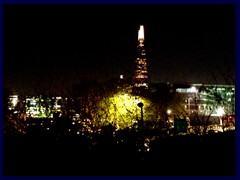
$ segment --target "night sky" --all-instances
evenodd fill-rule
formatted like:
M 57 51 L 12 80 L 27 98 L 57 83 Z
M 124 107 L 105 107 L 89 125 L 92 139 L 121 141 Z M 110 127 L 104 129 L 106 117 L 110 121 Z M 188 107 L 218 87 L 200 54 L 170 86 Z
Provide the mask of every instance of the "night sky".
M 126 77 L 132 77 L 135 69 L 135 62 L 137 51 L 137 35 L 140 24 L 145 26 L 145 44 L 150 81 L 156 83 L 162 82 L 185 83 L 216 83 L 223 84 L 227 83 L 219 72 L 235 77 L 235 18 L 234 5 L 139 5 L 135 5 L 5 5 L 4 10 L 4 86 L 14 89 L 21 89 L 25 91 L 40 87 L 47 89 L 63 87 L 69 87 L 83 78 L 96 79 L 100 81 L 105 81 L 113 78 L 117 78 L 122 74 Z

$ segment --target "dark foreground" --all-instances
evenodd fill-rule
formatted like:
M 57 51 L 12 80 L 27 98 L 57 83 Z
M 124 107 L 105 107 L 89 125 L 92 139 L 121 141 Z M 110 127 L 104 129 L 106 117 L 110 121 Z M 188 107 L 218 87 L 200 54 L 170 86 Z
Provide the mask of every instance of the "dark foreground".
M 195 135 L 189 136 L 159 137 L 149 143 L 149 150 L 141 154 L 138 150 L 136 139 L 132 140 L 131 134 L 122 139 L 114 140 L 110 138 L 98 137 L 96 141 L 89 140 L 81 136 L 71 136 L 59 137 L 28 135 L 4 135 L 4 175 L 28 176 L 29 175 L 38 176 L 42 175 L 47 176 L 71 176 L 94 175 L 99 176 L 103 175 L 108 176 L 121 176 L 119 175 L 136 176 L 142 175 L 151 176 L 160 176 L 164 175 L 169 176 L 186 176 L 190 175 L 197 176 L 228 176 L 235 175 L 235 137 L 234 132 L 226 132 L 228 133 L 211 134 L 199 137 Z

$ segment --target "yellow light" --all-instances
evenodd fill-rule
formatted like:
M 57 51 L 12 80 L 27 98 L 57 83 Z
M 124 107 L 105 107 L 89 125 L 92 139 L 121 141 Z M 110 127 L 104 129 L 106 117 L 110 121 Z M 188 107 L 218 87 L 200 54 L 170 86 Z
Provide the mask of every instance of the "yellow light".
M 154 113 L 151 109 L 150 101 L 144 98 L 136 96 L 126 93 L 124 94 L 118 93 L 108 98 L 102 99 L 104 100 L 100 102 L 99 107 L 98 115 L 96 118 L 97 120 L 100 115 L 100 118 L 105 120 L 100 122 L 103 124 L 103 125 L 107 123 L 115 125 L 117 129 L 123 129 L 127 127 L 131 127 L 135 122 L 137 117 L 141 116 L 139 107 L 137 106 L 138 102 L 142 102 L 144 105 L 143 111 L 144 117 L 144 119 L 151 119 L 150 116 L 154 116 L 155 118 Z

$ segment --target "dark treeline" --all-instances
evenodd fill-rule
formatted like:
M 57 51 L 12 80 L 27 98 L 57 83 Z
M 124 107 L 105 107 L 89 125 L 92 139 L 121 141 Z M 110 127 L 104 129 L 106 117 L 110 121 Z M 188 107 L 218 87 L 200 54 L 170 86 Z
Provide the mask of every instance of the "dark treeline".
M 13 111 L 8 109 L 7 98 L 12 92 L 5 89 L 4 94 L 4 175 L 69 175 L 147 175 L 193 175 L 197 176 L 202 175 L 206 176 L 213 175 L 235 175 L 235 131 L 231 131 L 220 133 L 208 133 L 203 134 L 195 133 L 186 133 L 186 131 L 184 136 L 177 132 L 177 128 L 171 128 L 168 119 L 167 109 L 170 107 L 174 113 L 173 119 L 185 118 L 187 113 L 180 105 L 181 96 L 179 95 L 168 86 L 159 87 L 153 91 L 130 88 L 130 83 L 119 80 L 113 80 L 103 84 L 96 81 L 84 81 L 72 87 L 71 92 L 66 96 L 68 99 L 67 103 L 62 106 L 61 112 L 53 112 L 53 118 L 33 118 L 29 117 L 24 120 L 20 115 L 25 113 L 25 105 L 18 104 Z M 36 95 L 42 95 L 43 103 L 47 104 L 45 100 L 49 96 L 40 91 Z M 144 112 L 137 102 L 135 97 L 142 98 Z M 129 100 L 129 106 L 125 106 L 128 99 L 133 100 L 133 105 Z M 77 113 L 79 115 L 78 120 L 72 120 Z M 119 111 L 125 112 L 128 115 L 124 116 Z M 61 88 L 56 96 L 61 92 Z M 15 110 L 19 113 L 14 114 Z M 25 97 L 22 93 L 21 97 Z
M 235 175 L 235 146 L 234 139 L 235 133 L 229 132 L 199 136 L 192 135 L 182 136 L 172 136 L 164 137 L 159 134 L 151 135 L 146 131 L 138 132 L 127 129 L 114 133 L 112 127 L 103 127 L 101 133 L 89 136 L 85 135 L 80 136 L 72 134 L 58 137 L 46 134 L 30 133 L 26 135 L 8 134 L 4 136 L 4 175 L 69 175 L 99 175 L 158 175 L 191 175 L 198 176 L 203 175 L 207 176 L 212 175 Z

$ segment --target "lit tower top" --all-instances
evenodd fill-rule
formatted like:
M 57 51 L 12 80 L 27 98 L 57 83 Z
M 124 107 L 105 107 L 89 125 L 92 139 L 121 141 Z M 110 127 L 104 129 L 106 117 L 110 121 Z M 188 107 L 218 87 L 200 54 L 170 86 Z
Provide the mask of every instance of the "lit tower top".
M 139 42 L 138 47 L 138 51 L 137 58 L 135 62 L 136 63 L 136 67 L 134 79 L 134 85 L 137 87 L 143 87 L 148 88 L 148 73 L 147 68 L 146 55 L 144 46 L 143 41 L 144 43 L 144 27 L 145 26 L 141 25 L 139 30 L 138 33 L 138 40 Z
M 142 43 L 144 40 L 144 29 L 143 25 L 141 25 L 139 30 L 138 33 L 138 41 Z

